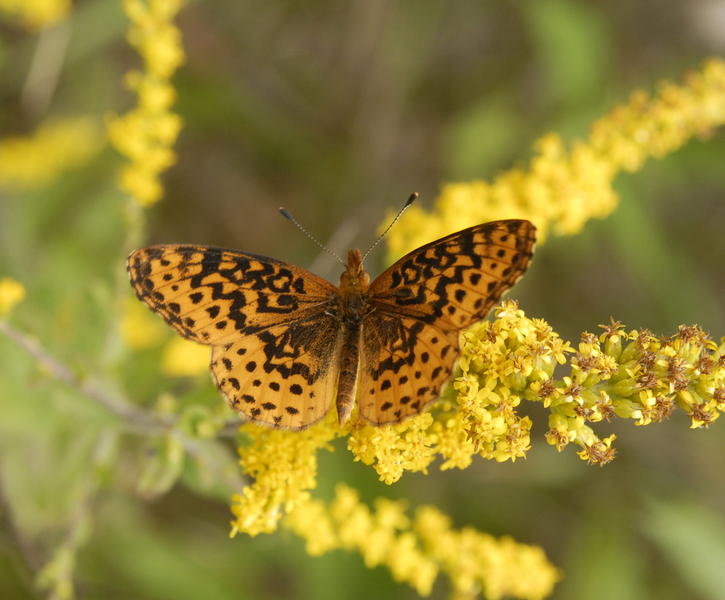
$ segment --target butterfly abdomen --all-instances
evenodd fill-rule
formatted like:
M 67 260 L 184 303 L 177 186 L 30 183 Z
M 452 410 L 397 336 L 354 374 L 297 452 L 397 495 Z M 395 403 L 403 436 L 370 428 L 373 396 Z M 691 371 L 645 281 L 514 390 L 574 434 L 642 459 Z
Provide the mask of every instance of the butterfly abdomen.
M 343 340 L 341 348 L 340 370 L 337 388 L 336 406 L 338 414 L 338 420 L 341 427 L 348 421 L 356 400 L 360 358 L 361 324 L 359 320 L 346 322 L 343 331 Z

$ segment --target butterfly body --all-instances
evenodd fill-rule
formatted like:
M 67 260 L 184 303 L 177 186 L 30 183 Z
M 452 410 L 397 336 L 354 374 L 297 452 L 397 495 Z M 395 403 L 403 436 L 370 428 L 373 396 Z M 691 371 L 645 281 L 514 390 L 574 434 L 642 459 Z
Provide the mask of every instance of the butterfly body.
M 459 330 L 483 318 L 528 267 L 533 251 L 536 230 L 528 221 L 512 220 L 482 224 L 456 233 L 426 245 L 406 255 L 371 283 L 358 250 L 349 250 L 339 288 L 294 265 L 263 256 L 211 247 L 188 245 L 145 247 L 129 255 L 128 268 L 135 294 L 185 338 L 212 346 L 211 369 L 214 381 L 231 406 L 251 420 L 277 428 L 302 429 L 324 417 L 336 401 L 339 423 L 345 425 L 359 397 L 360 414 L 374 425 L 392 424 L 417 413 L 437 398 L 459 355 Z

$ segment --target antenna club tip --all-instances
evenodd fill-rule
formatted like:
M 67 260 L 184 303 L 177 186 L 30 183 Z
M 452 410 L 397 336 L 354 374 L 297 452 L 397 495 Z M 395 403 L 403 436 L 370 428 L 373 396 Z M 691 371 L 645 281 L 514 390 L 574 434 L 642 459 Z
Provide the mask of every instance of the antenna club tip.
M 407 207 L 414 202 L 417 197 L 418 199 L 419 194 L 417 192 L 413 192 L 406 203 L 405 207 Z
M 293 220 L 291 215 L 287 209 L 283 207 L 279 207 L 279 212 L 288 219 L 291 220 Z

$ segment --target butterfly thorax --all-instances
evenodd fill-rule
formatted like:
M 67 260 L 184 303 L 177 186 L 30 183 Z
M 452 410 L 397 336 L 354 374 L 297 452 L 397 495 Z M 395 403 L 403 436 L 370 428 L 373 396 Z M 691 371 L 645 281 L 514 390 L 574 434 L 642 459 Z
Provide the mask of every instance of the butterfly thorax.
M 365 297 L 369 288 L 370 280 L 370 276 L 362 267 L 362 257 L 359 249 L 349 249 L 347 257 L 346 270 L 341 274 L 339 290 L 339 307 L 343 323 L 352 321 L 354 322 L 360 319 L 365 308 Z

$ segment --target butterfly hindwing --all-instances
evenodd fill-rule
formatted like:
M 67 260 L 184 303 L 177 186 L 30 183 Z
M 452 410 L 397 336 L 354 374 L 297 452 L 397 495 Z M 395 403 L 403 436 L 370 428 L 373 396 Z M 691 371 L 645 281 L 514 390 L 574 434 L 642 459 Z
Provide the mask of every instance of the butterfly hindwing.
M 460 330 L 486 317 L 491 308 L 528 268 L 535 241 L 535 227 L 527 221 L 509 220 L 483 224 L 456 233 L 421 247 L 405 256 L 371 283 L 368 301 L 372 309 L 363 327 L 360 409 L 366 419 L 376 424 L 393 423 L 415 413 L 437 397 L 444 382 L 449 378 L 459 351 L 458 335 Z
M 449 377 L 458 354 L 458 330 L 444 331 L 435 326 L 409 316 L 387 314 L 376 310 L 365 323 L 363 330 L 362 359 L 359 406 L 362 416 L 374 425 L 398 422 L 407 417 L 421 412 L 427 405 L 438 397 L 441 387 Z
M 140 299 L 185 338 L 207 345 L 224 345 L 238 340 L 243 336 L 278 324 L 291 323 L 324 310 L 324 304 L 333 298 L 337 288 L 322 279 L 296 266 L 262 256 L 217 248 L 192 245 L 163 245 L 143 248 L 129 255 L 127 266 L 133 288 Z
M 294 326 L 278 325 L 243 337 L 228 346 L 213 346 L 211 368 L 216 385 L 233 408 L 242 413 L 250 420 L 274 427 L 297 430 L 307 427 L 324 417 L 332 406 L 339 367 L 340 344 L 342 339 L 339 323 L 329 316 L 323 314 L 311 319 L 296 322 Z

